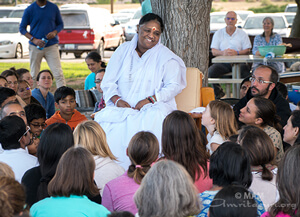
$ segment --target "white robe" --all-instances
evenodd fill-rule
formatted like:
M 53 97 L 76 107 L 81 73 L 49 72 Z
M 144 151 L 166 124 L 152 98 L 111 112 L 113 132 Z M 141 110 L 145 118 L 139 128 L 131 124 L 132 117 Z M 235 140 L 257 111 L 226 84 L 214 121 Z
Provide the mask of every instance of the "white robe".
M 147 51 L 140 58 L 135 50 L 137 45 L 138 35 L 136 34 L 132 41 L 122 44 L 112 56 L 108 64 L 101 86 L 106 104 L 106 108 L 102 110 L 95 115 L 95 120 L 99 123 L 106 133 L 108 144 L 113 154 L 118 158 L 120 165 L 127 169 L 130 164 L 130 161 L 126 154 L 126 149 L 132 136 L 141 131 L 149 131 L 156 135 L 158 141 L 161 141 L 162 122 L 166 116 L 176 108 L 175 96 L 181 92 L 186 86 L 186 68 L 183 61 L 171 51 L 159 42 L 152 48 Z M 156 94 L 157 102 L 153 104 L 149 103 L 145 105 L 140 111 L 130 108 L 123 108 L 115 107 L 113 103 L 110 99 L 115 95 L 119 96 L 133 107 L 141 100 Z

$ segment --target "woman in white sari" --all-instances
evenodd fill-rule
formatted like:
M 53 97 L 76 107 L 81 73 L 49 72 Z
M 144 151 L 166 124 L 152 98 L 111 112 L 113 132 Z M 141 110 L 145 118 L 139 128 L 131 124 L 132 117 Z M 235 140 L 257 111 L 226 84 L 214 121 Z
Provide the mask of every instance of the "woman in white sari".
M 95 115 L 95 119 L 102 127 L 106 133 L 109 146 L 114 155 L 117 157 L 121 165 L 125 168 L 129 167 L 130 161 L 126 154 L 126 149 L 130 140 L 134 134 L 140 131 L 149 131 L 155 134 L 159 141 L 161 140 L 162 123 L 164 118 L 171 112 L 176 109 L 175 96 L 181 92 L 186 85 L 186 68 L 183 61 L 170 50 L 160 43 L 160 36 L 164 28 L 162 20 L 159 16 L 152 13 L 149 13 L 142 17 L 139 23 L 137 33 L 131 41 L 123 44 L 118 48 L 109 61 L 101 86 L 106 104 L 106 108 L 102 110 Z

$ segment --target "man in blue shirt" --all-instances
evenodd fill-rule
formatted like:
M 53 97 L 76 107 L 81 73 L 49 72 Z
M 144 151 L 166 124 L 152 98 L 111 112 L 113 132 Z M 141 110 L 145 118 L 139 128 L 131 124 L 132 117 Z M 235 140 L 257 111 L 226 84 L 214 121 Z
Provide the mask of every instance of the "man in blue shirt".
M 58 87 L 66 85 L 63 73 L 61 66 L 60 59 L 58 44 L 58 38 L 57 34 L 63 29 L 63 22 L 58 7 L 54 4 L 46 0 L 36 0 L 36 2 L 33 2 L 24 12 L 20 26 L 19 31 L 24 35 L 30 40 L 29 44 L 30 66 L 31 70 L 31 74 L 36 84 L 36 76 L 40 70 L 40 67 L 43 57 L 45 58 L 56 80 L 56 86 Z M 30 26 L 30 33 L 26 29 L 29 24 Z M 45 38 L 49 41 L 46 43 L 41 39 Z M 38 49 L 37 46 L 38 46 L 44 49 Z

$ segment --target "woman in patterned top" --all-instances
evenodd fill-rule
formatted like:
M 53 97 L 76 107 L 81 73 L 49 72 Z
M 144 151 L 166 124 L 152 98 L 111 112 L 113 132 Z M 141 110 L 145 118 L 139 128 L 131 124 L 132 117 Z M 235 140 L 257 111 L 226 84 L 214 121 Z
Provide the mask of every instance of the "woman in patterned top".
M 274 25 L 274 21 L 273 18 L 269 17 L 265 17 L 263 20 L 263 27 L 264 31 L 261 35 L 257 35 L 254 40 L 253 47 L 252 51 L 253 55 L 261 55 L 258 49 L 258 46 L 262 46 L 277 45 L 282 44 L 282 39 L 280 35 L 276 33 L 273 32 Z M 278 73 L 281 73 L 285 71 L 284 63 L 282 62 L 268 62 L 268 64 L 276 69 Z M 259 63 L 254 63 L 252 67 L 254 72 L 254 70 L 259 66 Z

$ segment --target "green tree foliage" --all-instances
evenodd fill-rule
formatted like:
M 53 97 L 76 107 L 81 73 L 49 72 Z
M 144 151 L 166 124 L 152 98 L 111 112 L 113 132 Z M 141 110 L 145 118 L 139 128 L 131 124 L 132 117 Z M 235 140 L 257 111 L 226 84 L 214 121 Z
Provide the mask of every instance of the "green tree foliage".
M 267 5 L 263 7 L 255 8 L 251 8 L 247 9 L 250 10 L 254 12 L 255 13 L 271 13 L 284 12 L 286 5 L 279 6 L 271 4 Z

